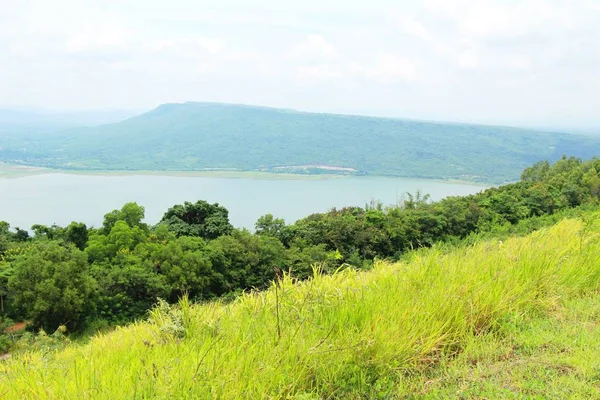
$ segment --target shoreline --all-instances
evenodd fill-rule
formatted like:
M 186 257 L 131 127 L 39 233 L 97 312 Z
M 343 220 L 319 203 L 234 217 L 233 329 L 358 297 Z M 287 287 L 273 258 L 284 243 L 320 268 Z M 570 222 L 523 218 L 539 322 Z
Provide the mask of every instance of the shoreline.
M 366 175 L 330 174 L 302 174 L 256 171 L 230 170 L 190 171 L 141 170 L 67 170 L 0 163 L 0 179 L 14 179 L 37 175 L 54 174 L 82 175 L 111 177 L 134 176 L 157 176 L 180 177 L 195 177 L 239 179 L 276 180 L 319 180 L 353 178 L 383 178 L 405 180 L 419 180 L 451 184 L 459 184 L 487 188 L 499 185 L 485 182 L 478 182 L 456 179 L 448 179 L 392 176 L 388 175 Z

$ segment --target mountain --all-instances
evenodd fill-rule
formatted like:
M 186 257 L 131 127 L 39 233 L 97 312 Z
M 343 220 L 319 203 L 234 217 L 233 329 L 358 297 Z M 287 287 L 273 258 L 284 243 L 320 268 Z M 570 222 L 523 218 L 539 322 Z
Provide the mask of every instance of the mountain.
M 38 109 L 20 108 L 0 108 L 0 135 L 8 135 L 18 133 L 43 133 L 80 127 L 88 127 L 101 125 L 118 122 L 126 119 L 135 115 L 135 112 L 120 110 L 94 111 L 66 112 L 56 112 Z
M 433 122 L 358 116 L 310 113 L 284 109 L 212 103 L 163 104 L 147 113 L 112 124 L 28 136 L 26 141 L 14 136 L 0 148 L 0 161 L 64 169 L 95 170 L 191 170 L 224 169 L 305 172 L 331 172 L 327 167 L 346 168 L 333 172 L 442 179 L 456 179 L 494 183 L 516 180 L 524 168 L 539 160 L 556 160 L 564 154 L 585 158 L 600 155 L 600 137 L 546 132 L 505 127 Z

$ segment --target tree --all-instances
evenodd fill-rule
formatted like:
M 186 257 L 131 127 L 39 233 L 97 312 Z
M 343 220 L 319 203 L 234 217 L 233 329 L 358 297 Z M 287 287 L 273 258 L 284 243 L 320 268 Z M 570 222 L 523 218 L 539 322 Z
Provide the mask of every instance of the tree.
M 282 231 L 285 226 L 285 220 L 278 218 L 274 218 L 273 214 L 267 214 L 260 217 L 255 224 L 255 230 L 257 234 L 262 235 L 268 235 L 276 237 Z
M 97 262 L 92 265 L 92 274 L 99 284 L 100 289 L 97 304 L 98 314 L 101 318 L 113 323 L 123 323 L 140 317 L 156 304 L 158 298 L 166 298 L 169 293 L 169 287 L 164 276 L 157 273 L 155 269 L 143 263 L 139 258 L 131 254 L 126 254 L 110 262 Z
M 539 182 L 547 179 L 551 167 L 549 161 L 539 161 L 531 167 L 525 169 L 521 176 L 521 180 L 527 182 Z
M 600 177 L 598 172 L 593 165 L 582 177 L 582 184 L 587 187 L 592 198 L 597 199 L 600 197 Z
M 286 224 L 284 220 L 280 218 L 276 218 L 271 214 L 267 214 L 260 217 L 255 224 L 255 231 L 257 235 L 264 236 L 271 236 L 276 238 L 280 240 L 284 245 L 288 246 L 293 234 L 290 229 Z
M 182 205 L 176 205 L 172 207 L 166 212 L 160 222 L 166 224 L 173 233 L 177 236 L 196 236 L 208 239 L 215 239 L 220 236 L 230 234 L 234 227 L 229 223 L 228 210 L 217 203 L 211 204 L 203 200 L 200 200 L 195 203 L 186 202 Z
M 130 228 L 138 227 L 144 230 L 148 230 L 147 224 L 141 222 L 145 216 L 145 208 L 134 202 L 128 202 L 119 210 L 114 210 L 104 215 L 103 229 L 105 234 L 109 233 L 117 221 L 124 221 Z
M 213 276 L 212 265 L 205 251 L 205 241 L 198 237 L 181 237 L 170 241 L 146 243 L 137 247 L 135 252 L 144 260 L 143 264 L 165 277 L 170 289 L 169 299 L 175 301 L 186 292 L 191 298 L 203 298 L 214 297 L 210 293 L 209 285 Z
M 252 235 L 246 230 L 236 230 L 230 235 L 222 236 L 208 243 L 206 249 L 213 268 L 213 279 L 211 290 L 218 295 L 237 289 L 258 288 L 265 287 L 274 276 L 274 267 L 284 269 L 286 264 L 285 248 L 280 241 L 273 237 Z
M 408 192 L 405 193 L 407 198 L 403 200 L 402 204 L 403 208 L 408 209 L 416 209 L 422 207 L 430 203 L 431 198 L 429 194 L 423 194 L 422 190 L 417 190 L 414 195 Z
M 64 228 L 59 227 L 55 224 L 49 227 L 45 225 L 35 224 L 31 226 L 31 230 L 34 231 L 35 237 L 37 239 L 42 238 L 46 238 L 49 240 L 53 240 L 61 238 L 64 234 Z
M 65 240 L 70 243 L 73 243 L 78 249 L 82 250 L 86 247 L 88 239 L 88 233 L 87 226 L 83 223 L 72 222 L 67 228 L 65 235 Z
M 30 239 L 28 231 L 22 229 L 18 227 L 16 227 L 15 230 L 15 232 L 13 236 L 15 241 L 20 242 L 24 242 L 29 240 Z
M 22 314 L 27 318 L 31 319 L 33 326 L 49 331 L 53 331 L 63 324 L 67 326 L 69 330 L 75 330 L 82 327 L 87 316 L 91 315 L 97 286 L 96 281 L 92 278 L 86 255 L 81 251 L 72 246 L 64 247 L 54 243 L 45 243 L 34 246 L 31 250 L 17 258 L 13 263 L 14 275 L 10 277 L 8 287 L 14 298 L 13 303 L 19 307 Z
M 10 226 L 7 222 L 3 221 L 0 221 L 0 255 L 8 248 L 8 244 L 10 235 Z
M 148 233 L 139 226 L 132 227 L 122 220 L 117 220 L 107 235 L 100 232 L 94 232 L 90 235 L 86 252 L 89 256 L 91 261 L 100 261 L 113 259 L 119 252 L 126 253 L 133 251 L 136 246 L 146 240 Z
M 5 311 L 5 297 L 9 294 L 8 283 L 10 278 L 14 273 L 14 269 L 11 263 L 5 262 L 0 259 L 0 315 L 4 315 Z
M 0 235 L 4 236 L 5 235 L 9 235 L 10 229 L 10 225 L 8 222 L 4 221 L 0 221 Z

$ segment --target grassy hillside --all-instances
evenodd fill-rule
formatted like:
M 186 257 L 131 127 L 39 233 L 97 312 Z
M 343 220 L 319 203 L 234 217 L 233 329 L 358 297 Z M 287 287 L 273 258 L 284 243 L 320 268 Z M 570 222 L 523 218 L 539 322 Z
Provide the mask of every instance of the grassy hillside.
M 600 364 L 594 351 L 599 344 L 600 274 L 597 257 L 600 251 L 600 230 L 593 222 L 599 217 L 590 215 L 584 221 L 570 219 L 522 238 L 484 242 L 453 248 L 435 248 L 414 252 L 397 264 L 378 263 L 369 273 L 348 270 L 296 284 L 288 277 L 267 292 L 246 294 L 229 305 L 217 302 L 193 307 L 183 300 L 177 309 L 164 305 L 153 311 L 150 322 L 138 323 L 95 338 L 86 344 L 74 345 L 57 352 L 34 352 L 0 363 L 0 392 L 7 398 L 51 399 L 74 398 L 106 399 L 197 398 L 285 398 L 308 399 L 335 398 L 487 397 L 592 398 L 600 396 L 597 383 Z
M 440 123 L 341 115 L 306 113 L 280 109 L 207 103 L 164 104 L 152 111 L 119 123 L 44 135 L 31 135 L 22 140 L 15 136 L 5 142 L 0 151 L 0 161 L 56 168 L 119 170 L 187 170 L 220 169 L 259 170 L 282 172 L 321 172 L 318 168 L 297 168 L 308 165 L 323 165 L 353 169 L 358 173 L 412 177 L 454 179 L 500 183 L 517 179 L 524 168 L 540 160 L 554 160 L 565 154 L 586 158 L 600 154 L 600 137 L 547 133 L 503 127 Z M 296 167 L 287 169 L 276 168 L 283 166 Z

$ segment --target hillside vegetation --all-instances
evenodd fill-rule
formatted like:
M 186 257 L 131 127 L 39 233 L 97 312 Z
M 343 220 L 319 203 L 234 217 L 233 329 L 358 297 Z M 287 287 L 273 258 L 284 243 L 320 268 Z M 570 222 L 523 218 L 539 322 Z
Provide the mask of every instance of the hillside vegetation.
M 149 322 L 140 322 L 104 335 L 98 335 L 86 344 L 75 344 L 57 352 L 32 351 L 0 364 L 0 392 L 7 398 L 39 399 L 88 398 L 92 399 L 241 398 L 281 398 L 314 399 L 336 398 L 487 397 L 592 398 L 600 396 L 597 384 L 600 365 L 592 350 L 598 345 L 600 271 L 597 256 L 600 252 L 598 215 L 588 214 L 584 221 L 571 219 L 525 237 L 463 245 L 452 249 L 437 246 L 412 253 L 396 264 L 378 262 L 369 273 L 348 269 L 329 276 L 315 275 L 314 279 L 295 283 L 289 275 L 266 291 L 247 293 L 229 304 L 217 302 L 191 306 L 184 298 L 175 308 L 164 304 L 152 311 Z
M 368 271 L 377 260 L 397 261 L 412 250 L 441 243 L 455 243 L 483 236 L 501 238 L 514 233 L 525 234 L 567 217 L 578 217 L 582 212 L 597 210 L 600 199 L 600 159 L 585 161 L 573 158 L 563 158 L 555 163 L 541 162 L 525 170 L 520 182 L 486 190 L 478 194 L 464 197 L 450 197 L 433 203 L 422 193 L 408 194 L 402 203 L 387 207 L 375 202 L 359 207 L 350 207 L 308 216 L 290 225 L 268 213 L 257 220 L 254 233 L 231 226 L 226 207 L 201 200 L 173 206 L 167 210 L 159 223 L 153 226 L 144 223 L 144 207 L 132 202 L 107 213 L 101 227 L 90 227 L 75 221 L 65 227 L 36 224 L 30 227 L 34 234 L 0 220 L 0 326 L 27 320 L 30 330 L 52 332 L 63 326 L 70 334 L 83 335 L 111 326 L 125 324 L 146 316 L 159 297 L 173 304 L 186 293 L 192 301 L 205 301 L 217 298 L 234 298 L 243 291 L 267 288 L 280 271 L 290 271 L 296 279 L 306 279 L 312 275 L 311 265 L 318 264 L 324 273 L 333 273 L 345 264 Z M 0 334 L 0 351 L 10 350 L 15 344 L 12 337 Z
M 53 168 L 88 170 L 195 170 L 218 169 L 256 170 L 277 172 L 363 174 L 462 180 L 498 183 L 517 180 L 523 168 L 541 160 L 555 161 L 564 154 L 585 158 L 600 154 L 600 137 L 538 132 L 530 130 L 491 126 L 426 122 L 407 120 L 311 113 L 269 108 L 207 103 L 164 104 L 145 114 L 117 123 L 91 128 L 78 129 L 49 134 L 15 134 L 4 137 L 0 152 L 0 161 Z M 322 169 L 322 166 L 347 168 L 339 170 Z

